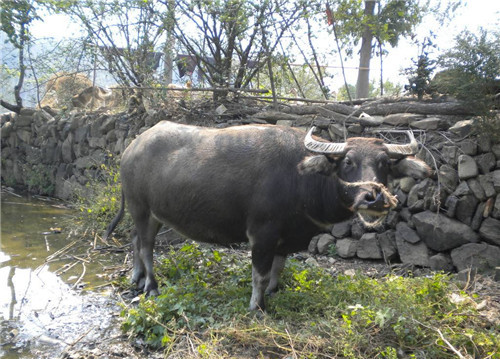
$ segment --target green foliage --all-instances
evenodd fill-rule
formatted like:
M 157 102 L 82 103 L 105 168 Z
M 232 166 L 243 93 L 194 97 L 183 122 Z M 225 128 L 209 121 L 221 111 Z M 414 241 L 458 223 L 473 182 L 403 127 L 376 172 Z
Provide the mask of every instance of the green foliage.
M 477 357 L 498 357 L 500 350 L 499 328 L 485 326 L 478 314 L 472 297 L 456 288 L 448 276 L 440 274 L 419 278 L 404 278 L 391 275 L 380 279 L 373 279 L 362 275 L 334 277 L 322 268 L 308 266 L 294 260 L 288 263 L 282 276 L 281 288 L 276 295 L 268 299 L 268 313 L 262 317 L 247 314 L 247 304 L 250 297 L 251 271 L 249 260 L 242 261 L 218 251 L 191 244 L 176 251 L 172 250 L 158 267 L 161 295 L 155 298 L 142 298 L 137 307 L 123 309 L 124 322 L 123 329 L 132 334 L 144 337 L 150 345 L 166 347 L 168 356 L 181 348 L 186 335 L 196 339 L 196 351 L 208 350 L 219 353 L 218 357 L 232 357 L 242 348 L 253 348 L 252 356 L 285 356 L 293 353 L 298 357 L 397 358 L 401 352 L 406 357 L 448 358 L 453 355 L 445 340 L 462 353 Z M 464 300 L 450 300 L 452 294 Z
M 498 79 L 500 76 L 500 44 L 499 33 L 487 34 L 489 33 L 483 29 L 478 36 L 466 30 L 457 36 L 455 46 L 440 57 L 439 64 L 445 69 L 434 81 L 438 91 L 442 93 L 452 94 L 471 108 L 479 115 L 488 115 L 494 103 L 493 98 L 500 89 L 500 83 Z
M 3 0 L 0 3 L 0 28 L 8 37 L 10 42 L 19 49 L 23 47 L 25 42 L 30 39 L 30 34 L 28 30 L 29 25 L 35 20 L 40 19 L 36 12 L 35 5 L 35 1 L 23 0 Z
M 25 183 L 28 187 L 29 193 L 37 193 L 43 195 L 53 195 L 55 188 L 55 180 L 53 170 L 53 168 L 43 164 L 36 164 L 32 165 L 28 165 L 24 166 L 24 170 L 26 178 Z
M 405 72 L 408 77 L 409 84 L 404 87 L 411 94 L 416 94 L 420 101 L 423 97 L 425 93 L 430 94 L 433 92 L 433 88 L 431 84 L 431 75 L 435 68 L 436 61 L 431 58 L 431 50 L 436 47 L 432 41 L 431 37 L 426 37 L 422 45 L 421 53 L 416 60 L 413 60 L 413 67 L 405 69 Z
M 76 218 L 84 230 L 88 230 L 91 233 L 95 233 L 102 234 L 119 210 L 121 205 L 121 187 L 119 167 L 114 160 L 111 154 L 107 154 L 111 164 L 101 164 L 98 176 L 88 182 L 84 191 L 76 195 L 76 201 L 75 206 L 78 208 L 79 212 Z M 115 230 L 116 233 L 123 235 L 132 227 L 130 217 L 126 214 Z
M 488 135 L 495 142 L 500 142 L 500 121 L 491 110 L 498 105 L 498 93 L 500 93 L 500 32 L 490 34 L 482 29 L 478 35 L 465 31 L 457 36 L 455 46 L 440 57 L 439 63 L 445 70 L 437 74 L 433 82 L 438 92 L 452 95 L 464 103 L 466 107 L 475 112 L 480 118 L 477 122 L 477 129 L 479 133 Z

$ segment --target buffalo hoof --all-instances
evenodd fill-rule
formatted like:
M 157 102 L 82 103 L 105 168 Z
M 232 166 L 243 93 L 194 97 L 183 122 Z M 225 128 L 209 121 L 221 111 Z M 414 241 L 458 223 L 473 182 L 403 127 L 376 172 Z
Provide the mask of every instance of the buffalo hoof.
M 160 293 L 159 293 L 158 289 L 153 289 L 146 292 L 146 297 L 154 297 L 159 296 Z

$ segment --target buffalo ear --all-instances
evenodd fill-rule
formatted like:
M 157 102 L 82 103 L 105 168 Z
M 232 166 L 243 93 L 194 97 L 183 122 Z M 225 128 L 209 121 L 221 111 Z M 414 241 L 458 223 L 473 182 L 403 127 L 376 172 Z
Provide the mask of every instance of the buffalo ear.
M 304 159 L 299 163 L 297 167 L 300 174 L 304 175 L 305 174 L 309 174 L 318 173 L 324 175 L 331 175 L 336 169 L 337 165 L 335 160 L 329 158 L 324 155 L 316 155 L 314 156 L 309 156 Z
M 417 158 L 413 157 L 406 157 L 400 160 L 399 160 L 392 164 L 391 169 L 392 175 L 395 177 L 402 177 L 407 176 L 412 177 L 418 179 L 422 179 L 430 176 L 432 172 L 431 168 L 423 161 Z

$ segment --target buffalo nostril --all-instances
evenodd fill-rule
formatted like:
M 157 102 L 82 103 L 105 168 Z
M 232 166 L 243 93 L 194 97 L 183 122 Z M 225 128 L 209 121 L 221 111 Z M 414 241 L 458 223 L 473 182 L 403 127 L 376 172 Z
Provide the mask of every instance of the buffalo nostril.
M 370 203 L 374 201 L 375 199 L 375 197 L 373 193 L 372 192 L 369 192 L 365 193 L 364 199 L 365 201 Z

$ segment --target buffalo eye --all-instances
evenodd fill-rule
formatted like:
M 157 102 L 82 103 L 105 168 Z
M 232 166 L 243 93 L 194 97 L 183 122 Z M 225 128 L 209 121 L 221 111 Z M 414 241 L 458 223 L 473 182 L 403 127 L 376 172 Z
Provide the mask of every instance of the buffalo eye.
M 352 166 L 353 165 L 353 161 L 348 157 L 346 157 L 344 161 L 344 164 L 348 167 Z
M 382 169 L 388 166 L 389 160 L 387 156 L 383 156 L 378 159 L 378 165 L 379 169 Z

